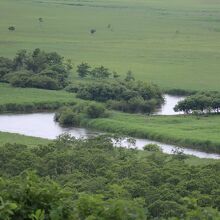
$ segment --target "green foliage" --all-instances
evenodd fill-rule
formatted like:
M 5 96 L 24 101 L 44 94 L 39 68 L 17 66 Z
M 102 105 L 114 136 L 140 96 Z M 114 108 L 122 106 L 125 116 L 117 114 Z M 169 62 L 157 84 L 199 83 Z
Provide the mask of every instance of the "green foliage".
M 198 166 L 188 166 L 184 160 L 178 160 L 174 157 L 157 152 L 151 154 L 132 149 L 118 148 L 114 147 L 110 137 L 102 136 L 86 140 L 76 140 L 68 135 L 64 135 L 47 145 L 32 147 L 21 145 L 8 144 L 0 147 L 0 190 L 1 194 L 0 219 L 17 220 L 23 219 L 32 220 L 70 220 L 74 219 L 79 220 L 91 219 L 120 220 L 173 219 L 185 219 L 189 220 L 196 219 L 218 219 L 220 207 L 219 199 L 220 175 L 220 166 L 219 162 L 208 165 Z
M 64 62 L 62 57 L 55 52 L 46 53 L 38 48 L 33 51 L 33 52 L 28 54 L 25 50 L 19 50 L 13 60 L 11 60 L 4 58 L 0 59 L 0 81 L 10 82 L 11 85 L 18 87 L 30 87 L 47 89 L 56 90 L 63 87 L 67 85 L 67 81 L 70 69 L 70 65 L 68 65 Z
M 102 102 L 107 102 L 107 106 L 113 109 L 122 111 L 136 113 L 134 112 L 151 113 L 159 106 L 163 103 L 163 97 L 161 92 L 159 88 L 155 85 L 146 83 L 130 81 L 129 82 L 123 81 L 113 81 L 103 80 L 96 82 L 92 81 L 88 82 L 83 82 L 69 86 L 66 91 L 72 92 L 76 92 L 78 98 L 80 98 L 88 100 L 92 100 Z
M 55 117 L 54 119 L 62 125 L 65 126 L 79 126 L 81 122 L 82 118 L 86 117 L 89 118 L 93 119 L 97 118 L 106 117 L 108 116 L 105 108 L 102 104 L 98 103 L 81 103 L 83 104 L 79 104 L 72 107 L 65 107 L 61 108 L 56 112 Z
M 80 78 L 83 78 L 87 76 L 90 72 L 90 66 L 86 63 L 82 63 L 78 65 L 77 68 L 76 72 L 77 72 Z
M 66 107 L 62 108 L 55 114 L 55 121 L 58 121 L 61 125 L 70 126 L 79 126 L 80 124 L 80 118 L 79 114 L 77 114 L 74 110 L 74 109 Z
M 86 109 L 86 114 L 87 114 L 89 118 L 99 118 L 103 116 L 104 116 L 106 110 L 104 106 L 102 104 L 96 103 L 92 103 L 88 105 Z
M 129 81 L 127 82 L 131 81 L 135 80 L 135 79 L 131 71 L 128 71 L 126 74 L 125 81 Z
M 94 78 L 108 78 L 111 74 L 108 69 L 103 66 L 98 67 L 94 68 L 91 72 L 91 76 Z
M 195 117 L 191 115 L 187 116 L 183 115 L 169 116 L 164 116 L 133 114 L 124 113 L 116 112 L 112 112 L 108 118 L 101 118 L 95 119 L 91 121 L 87 121 L 85 125 L 91 128 L 108 132 L 127 135 L 129 136 L 154 140 L 169 144 L 175 144 L 175 145 L 207 152 L 220 153 L 220 141 L 219 137 L 220 127 L 219 128 L 220 119 L 219 115 L 211 115 L 208 117 L 200 117 L 200 121 Z
M 177 111 L 183 111 L 186 113 L 190 113 L 196 111 L 198 111 L 202 113 L 214 113 L 214 112 L 218 113 L 220 110 L 220 93 L 218 92 L 202 92 L 204 93 L 199 93 L 188 97 L 184 100 L 179 102 L 175 107 L 174 110 Z
M 144 146 L 143 149 L 147 151 L 156 152 L 161 151 L 160 145 L 159 147 L 157 144 L 148 144 Z

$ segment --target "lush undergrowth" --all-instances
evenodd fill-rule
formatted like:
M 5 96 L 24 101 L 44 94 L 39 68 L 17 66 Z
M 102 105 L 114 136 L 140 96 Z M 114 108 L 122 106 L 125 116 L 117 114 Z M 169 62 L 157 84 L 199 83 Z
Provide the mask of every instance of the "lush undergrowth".
M 65 104 L 70 105 L 75 104 L 76 102 L 74 95 L 64 91 L 54 91 L 38 89 L 24 88 L 14 88 L 12 87 L 8 84 L 0 83 L 0 112 L 24 112 L 33 111 L 52 110 L 56 109 Z
M 30 146 L 35 146 L 43 144 L 46 144 L 50 142 L 49 140 L 35 137 L 31 137 L 18 134 L 11 133 L 5 132 L 0 132 L 0 145 L 7 144 L 5 143 L 16 144 L 22 144 Z
M 83 1 L 71 0 L 43 0 L 39 1 L 15 0 L 0 0 L 0 56 L 13 57 L 16 51 L 25 48 L 29 50 L 38 47 L 48 51 L 56 51 L 67 58 L 71 58 L 75 66 L 83 61 L 95 66 L 103 65 L 124 75 L 129 69 L 134 73 L 136 78 L 153 82 L 166 89 L 178 88 L 189 90 L 220 90 L 219 83 L 220 79 L 219 70 L 220 65 L 218 61 L 220 57 L 218 46 L 220 42 L 219 34 L 220 2 L 216 0 L 187 0 L 183 1 L 171 0 L 146 1 L 140 0 L 114 0 L 110 1 L 102 0 Z M 16 31 L 9 31 L 8 26 L 14 26 Z M 94 34 L 90 34 L 91 29 L 97 30 Z M 38 19 L 42 17 L 42 23 Z
M 147 138 L 168 143 L 172 144 L 176 144 L 180 146 L 198 149 L 204 151 L 211 152 L 220 153 L 220 141 L 219 137 L 220 129 L 219 125 L 220 121 L 220 117 L 217 115 L 211 115 L 207 117 L 189 116 L 180 115 L 176 116 L 149 116 L 128 114 L 122 113 L 114 112 L 107 118 L 102 118 L 90 120 L 85 119 L 82 124 L 93 128 L 110 132 L 119 133 L 129 135 L 134 137 Z
M 220 184 L 219 161 L 213 164 L 200 166 L 191 166 L 186 164 L 183 158 L 176 155 L 171 156 L 155 152 L 148 152 L 140 154 L 138 150 L 113 147 L 109 137 L 99 137 L 88 140 L 76 140 L 66 136 L 62 136 L 54 142 L 46 145 L 31 148 L 25 145 L 7 144 L 0 147 L 0 188 L 1 194 L 0 201 L 1 205 L 0 220 L 19 220 L 31 220 L 35 219 L 52 220 L 56 219 L 65 220 L 103 219 L 108 220 L 150 220 L 205 219 L 215 220 L 220 218 L 219 190 Z

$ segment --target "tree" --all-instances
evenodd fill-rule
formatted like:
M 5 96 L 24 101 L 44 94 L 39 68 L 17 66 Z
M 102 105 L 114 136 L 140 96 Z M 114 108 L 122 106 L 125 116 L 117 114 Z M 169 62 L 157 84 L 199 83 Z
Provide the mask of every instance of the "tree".
M 129 70 L 126 74 L 125 81 L 129 81 L 127 82 L 131 81 L 134 81 L 135 79 L 131 71 Z
M 91 67 L 86 63 L 82 63 L 77 66 L 77 70 L 76 70 L 80 78 L 84 78 L 85 77 L 90 73 L 90 69 Z
M 96 31 L 96 29 L 91 29 L 90 31 L 90 35 L 91 33 L 93 35 Z
M 25 50 L 19 50 L 16 55 L 13 61 L 14 63 L 15 69 L 18 70 L 24 68 L 25 68 L 26 63 L 28 55 L 27 57 L 27 51 Z
M 15 31 L 15 27 L 13 26 L 9 26 L 8 29 L 10 31 Z
M 108 69 L 108 68 L 103 67 L 105 66 L 102 66 L 94 68 L 91 72 L 91 75 L 95 78 L 108 78 L 111 74 Z
M 43 18 L 41 17 L 37 19 L 39 20 L 38 21 L 41 23 L 43 22 Z
M 113 78 L 117 79 L 118 78 L 121 76 L 115 71 L 113 73 Z

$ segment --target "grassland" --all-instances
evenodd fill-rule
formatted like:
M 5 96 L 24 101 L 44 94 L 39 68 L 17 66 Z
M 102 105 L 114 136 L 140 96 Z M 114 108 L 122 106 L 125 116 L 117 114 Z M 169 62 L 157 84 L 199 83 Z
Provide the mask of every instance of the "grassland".
M 87 125 L 87 126 L 101 130 L 129 135 L 134 137 L 147 138 L 168 143 L 169 144 L 176 144 L 181 146 L 203 150 L 203 151 L 220 153 L 220 140 L 219 136 L 220 132 L 220 118 L 218 115 L 206 117 L 202 117 L 198 118 L 194 116 L 148 116 L 120 113 L 115 112 L 108 118 L 96 119 L 83 122 Z
M 77 0 L 0 0 L 0 56 L 13 57 L 16 51 L 23 48 L 30 49 L 38 47 L 50 51 L 56 51 L 71 59 L 75 65 L 83 61 L 87 61 L 93 65 L 104 65 L 123 74 L 129 69 L 133 71 L 138 79 L 153 81 L 165 89 L 178 88 L 189 90 L 220 90 L 219 84 L 220 78 L 219 69 L 220 49 L 220 0 L 187 0 L 183 1 L 177 0 L 112 0 L 108 1 L 100 0 L 81 1 Z M 17 29 L 13 32 L 8 31 L 9 25 L 14 25 Z M 89 33 L 91 28 L 96 28 L 96 32 L 93 36 Z M 43 23 L 38 21 L 39 16 L 43 18 Z M 112 25 L 108 28 L 108 24 Z
M 73 94 L 63 91 L 55 91 L 39 89 L 27 88 L 19 88 L 13 87 L 8 84 L 0 83 L 0 105 L 3 105 L 11 103 L 19 104 L 34 103 L 52 103 L 54 102 L 69 103 L 73 102 L 75 98 Z
M 50 142 L 49 140 L 40 138 L 26 136 L 18 134 L 4 132 L 0 132 L 0 145 L 2 145 L 8 143 L 15 144 L 13 143 L 20 144 L 24 144 L 30 146 L 34 146 L 44 144 L 46 144 Z

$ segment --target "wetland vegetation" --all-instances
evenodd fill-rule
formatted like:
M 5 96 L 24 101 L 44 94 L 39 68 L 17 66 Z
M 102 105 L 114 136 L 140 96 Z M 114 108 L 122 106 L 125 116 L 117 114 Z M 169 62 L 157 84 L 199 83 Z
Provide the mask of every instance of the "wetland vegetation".
M 133 139 L 129 139 L 130 147 L 115 146 L 111 134 L 91 137 L 83 127 L 116 134 L 119 142 L 125 136 L 150 139 L 191 149 L 220 154 L 220 111 L 219 63 L 220 53 L 218 48 L 219 40 L 220 3 L 215 0 L 188 0 L 184 1 L 168 0 L 147 1 L 139 0 L 112 0 L 108 1 L 100 0 L 83 1 L 73 0 L 19 0 L 0 0 L 0 113 L 11 113 L 11 117 L 15 119 L 15 113 L 39 112 L 52 112 L 45 114 L 55 115 L 55 122 L 50 118 L 54 126 L 54 132 L 46 115 L 43 130 L 36 132 L 40 127 L 38 123 L 26 127 L 28 136 L 20 135 L 27 115 L 23 115 L 19 122 L 9 120 L 10 114 L 4 116 L 3 122 L 9 126 L 11 131 L 16 132 L 10 124 L 18 127 L 20 134 L 8 133 L 3 128 L 0 133 L 0 220 L 176 220 L 180 219 L 193 220 L 220 220 L 220 167 L 219 160 L 203 159 L 186 155 L 178 148 L 170 155 L 164 154 L 155 142 L 151 142 L 141 150 L 135 148 Z M 174 109 L 177 115 L 161 115 L 157 113 L 164 103 L 164 92 L 175 95 L 184 95 Z M 77 126 L 78 135 L 83 134 L 85 138 L 76 139 L 66 133 L 53 140 L 62 131 L 70 131 L 72 126 Z

